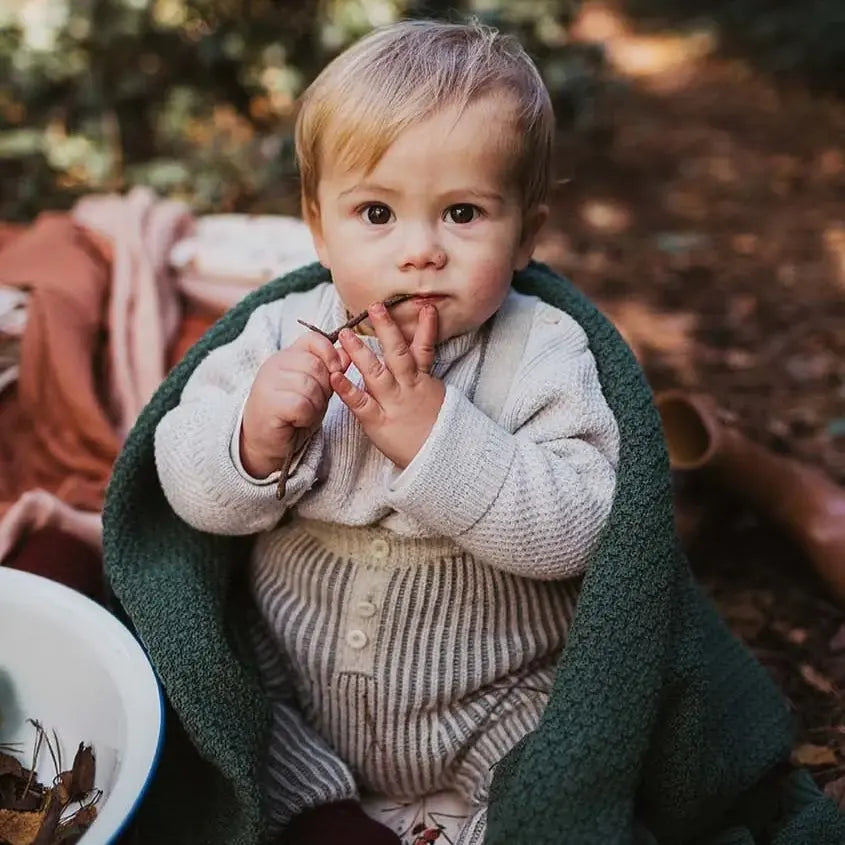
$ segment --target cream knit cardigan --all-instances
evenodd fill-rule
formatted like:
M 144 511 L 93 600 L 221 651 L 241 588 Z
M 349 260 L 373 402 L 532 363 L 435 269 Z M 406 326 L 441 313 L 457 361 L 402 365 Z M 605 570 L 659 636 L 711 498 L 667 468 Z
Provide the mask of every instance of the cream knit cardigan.
M 289 508 L 305 518 L 353 526 L 378 525 L 409 537 L 446 536 L 489 565 L 529 578 L 558 579 L 582 574 L 612 505 L 619 446 L 618 428 L 604 399 L 584 331 L 569 315 L 536 299 L 533 322 L 498 422 L 487 417 L 470 399 L 478 378 L 482 354 L 493 356 L 487 367 L 506 352 L 485 341 L 483 328 L 439 344 L 432 373 L 444 381 L 447 394 L 431 433 L 415 459 L 401 472 L 372 445 L 355 419 L 337 396 L 332 397 L 321 431 L 309 442 L 288 481 L 285 500 L 276 500 L 276 473 L 263 480 L 251 478 L 240 464 L 237 446 L 242 406 L 262 361 L 306 331 L 296 320 L 332 328 L 344 321 L 344 309 L 332 285 L 324 284 L 258 307 L 237 339 L 210 352 L 189 378 L 178 405 L 162 419 L 155 433 L 156 468 L 172 509 L 191 526 L 210 533 L 241 535 L 271 530 Z M 360 375 L 351 368 L 350 379 L 360 385 Z M 376 350 L 375 338 L 365 339 Z

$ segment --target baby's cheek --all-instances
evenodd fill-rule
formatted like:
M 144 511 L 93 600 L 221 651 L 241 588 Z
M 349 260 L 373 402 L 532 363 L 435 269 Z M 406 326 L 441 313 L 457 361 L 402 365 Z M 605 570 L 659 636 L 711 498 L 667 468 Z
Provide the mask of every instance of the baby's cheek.
M 333 273 L 335 286 L 342 301 L 348 310 L 353 314 L 357 314 L 366 309 L 378 297 L 374 295 L 370 281 L 371 277 L 368 273 L 363 274 L 355 271 L 343 273 Z
M 468 295 L 476 303 L 478 308 L 490 307 L 492 313 L 497 309 L 509 289 L 513 271 L 509 263 L 497 257 L 484 259 L 477 261 L 468 280 Z

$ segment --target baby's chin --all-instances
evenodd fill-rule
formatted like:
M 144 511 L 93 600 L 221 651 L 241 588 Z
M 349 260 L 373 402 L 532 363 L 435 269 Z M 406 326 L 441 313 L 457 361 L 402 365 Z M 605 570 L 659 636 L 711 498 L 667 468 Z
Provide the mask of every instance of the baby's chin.
M 439 321 L 437 337 L 435 343 L 439 345 L 460 336 L 476 330 L 481 326 L 473 324 L 471 325 L 457 324 L 447 319 Z M 400 329 L 408 342 L 412 343 L 417 327 L 417 322 L 415 318 L 407 323 L 400 323 Z

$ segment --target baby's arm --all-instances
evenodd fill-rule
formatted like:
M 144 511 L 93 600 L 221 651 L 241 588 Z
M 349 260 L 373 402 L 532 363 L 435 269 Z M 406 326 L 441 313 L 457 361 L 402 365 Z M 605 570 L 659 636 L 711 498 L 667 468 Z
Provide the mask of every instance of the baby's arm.
M 273 527 L 283 515 L 313 484 L 321 450 L 320 424 L 331 391 L 328 385 L 328 366 L 340 367 L 338 353 L 325 338 L 309 332 L 280 352 L 281 301 L 256 308 L 237 339 L 210 352 L 189 378 L 178 405 L 162 418 L 155 432 L 155 457 L 160 482 L 171 507 L 183 519 L 197 529 L 213 533 L 236 535 L 255 533 Z M 271 470 L 297 451 L 298 463 L 288 479 L 282 503 L 275 498 L 279 473 Z
M 443 406 L 429 438 L 411 464 L 394 479 L 390 495 L 391 505 L 432 529 L 451 537 L 473 555 L 496 567 L 532 579 L 570 578 L 584 571 L 610 511 L 614 493 L 619 440 L 617 424 L 602 394 L 595 363 L 583 331 L 570 317 L 541 305 L 537 311 L 559 318 L 557 323 L 535 318 L 532 333 L 505 407 L 501 425 L 491 420 L 459 391 L 448 385 Z

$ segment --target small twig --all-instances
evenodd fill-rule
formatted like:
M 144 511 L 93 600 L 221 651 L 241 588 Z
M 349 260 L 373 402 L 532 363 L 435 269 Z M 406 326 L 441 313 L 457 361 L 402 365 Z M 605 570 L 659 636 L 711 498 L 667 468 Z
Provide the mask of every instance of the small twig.
M 51 845 L 55 840 L 55 835 L 58 828 L 63 807 L 59 797 L 59 787 L 54 787 L 49 791 L 45 810 L 42 821 L 36 836 L 32 841 L 32 845 Z
M 332 332 L 327 332 L 317 327 L 302 320 L 297 320 L 300 324 L 326 337 L 329 341 L 333 343 L 337 342 L 341 331 L 348 328 L 353 328 L 369 317 L 369 310 L 365 310 L 357 315 L 352 317 L 341 326 Z M 413 298 L 413 294 L 397 294 L 383 301 L 383 305 L 387 308 L 393 307 L 409 299 Z
M 102 789 L 97 788 L 91 791 L 88 798 L 79 802 L 81 806 L 80 809 L 87 809 L 96 805 L 100 800 L 104 794 Z
M 47 745 L 48 751 L 52 760 L 57 778 L 61 771 L 60 765 L 49 738 L 45 730 L 44 735 L 44 741 Z M 58 740 L 54 730 L 54 738 L 58 747 Z
M 56 748 L 57 758 L 58 756 L 57 774 L 63 770 L 61 748 L 57 734 L 55 728 L 53 730 L 53 736 Z
M 284 498 L 286 490 L 286 483 L 293 457 L 293 453 L 285 458 L 280 467 L 280 474 L 277 487 L 276 498 L 281 501 Z
M 20 799 L 22 800 L 27 797 L 35 775 L 37 759 L 39 755 L 42 741 L 44 736 L 44 730 L 40 723 L 34 719 L 27 719 L 36 729 L 36 739 L 33 752 L 32 764 L 30 770 L 30 774 Z
M 341 326 L 332 332 L 326 332 L 318 327 L 301 320 L 296 321 L 304 326 L 324 336 L 333 344 L 337 342 L 340 332 L 347 328 L 353 328 L 369 317 L 369 310 L 365 310 L 357 315 L 350 318 Z M 284 498 L 286 490 L 286 483 L 293 455 L 285 459 L 280 469 L 280 475 L 277 488 L 276 497 L 280 501 Z M 412 298 L 413 294 L 404 293 L 392 296 L 382 302 L 386 308 L 390 308 Z

